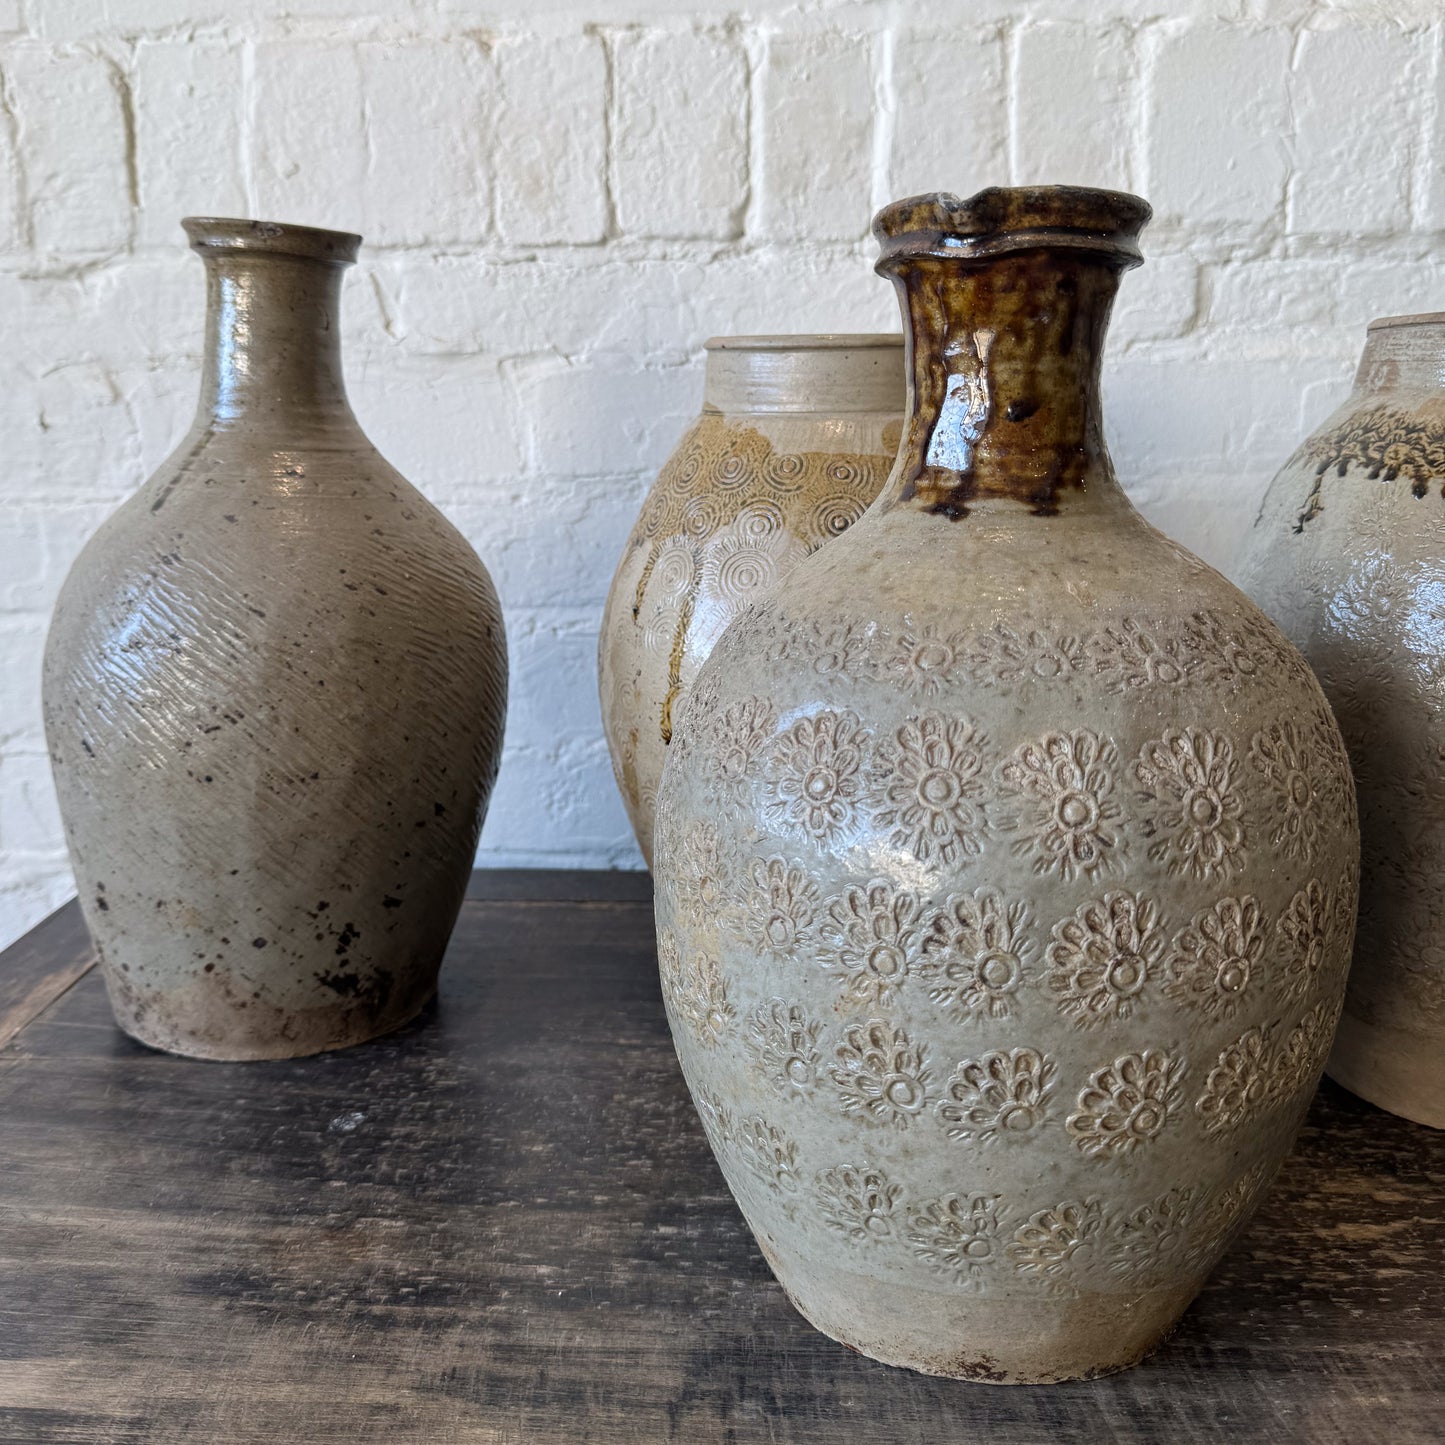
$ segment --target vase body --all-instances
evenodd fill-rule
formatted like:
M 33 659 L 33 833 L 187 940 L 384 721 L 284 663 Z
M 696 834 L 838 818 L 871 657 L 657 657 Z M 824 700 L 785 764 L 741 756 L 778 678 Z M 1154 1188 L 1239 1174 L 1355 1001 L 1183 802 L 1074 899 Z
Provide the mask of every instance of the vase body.
M 1272 481 L 1247 544 L 1241 580 L 1300 647 L 1320 678 L 1346 739 L 1357 783 L 1362 841 L 1359 924 L 1346 1001 L 1327 1072 L 1369 1101 L 1415 1121 L 1445 1129 L 1445 698 L 1445 520 L 1440 513 L 1445 482 L 1445 315 L 1387 318 L 1371 325 L 1351 396 L 1302 446 Z
M 704 409 L 665 465 L 639 514 L 609 592 L 599 644 L 599 698 L 615 776 L 642 852 L 651 866 L 655 795 L 675 720 L 697 671 L 727 625 L 804 557 L 841 533 L 878 496 L 897 448 L 904 393 L 902 337 L 838 335 L 716 338 L 708 343 Z
M 217 1060 L 289 1057 L 352 1044 L 404 1024 L 428 1001 L 464 891 L 501 747 L 506 691 L 506 648 L 497 596 L 467 541 L 367 442 L 344 399 L 337 324 L 341 277 L 359 238 L 305 228 L 239 221 L 186 222 L 208 274 L 207 338 L 198 419 L 175 453 L 98 531 L 77 559 L 58 599 L 46 647 L 43 697 L 48 743 L 79 894 L 120 1026 L 146 1045 Z
M 896 468 L 871 511 L 724 635 L 693 687 L 659 790 L 656 872 L 660 970 L 680 1060 L 722 1169 L 770 1264 L 802 1313 L 825 1332 L 879 1360 L 962 1379 L 1035 1383 L 1105 1373 L 1141 1359 L 1174 1324 L 1267 1186 L 1303 1119 L 1337 1020 L 1353 919 L 1357 838 L 1347 758 L 1316 680 L 1280 631 L 1226 580 L 1144 523 L 1117 485 L 1101 436 L 1097 376 L 1107 312 L 1148 207 L 1117 193 L 1045 188 L 897 202 L 874 222 L 909 332 L 909 412 Z M 1286 855 L 1271 840 L 1295 807 L 1306 817 L 1307 847 Z

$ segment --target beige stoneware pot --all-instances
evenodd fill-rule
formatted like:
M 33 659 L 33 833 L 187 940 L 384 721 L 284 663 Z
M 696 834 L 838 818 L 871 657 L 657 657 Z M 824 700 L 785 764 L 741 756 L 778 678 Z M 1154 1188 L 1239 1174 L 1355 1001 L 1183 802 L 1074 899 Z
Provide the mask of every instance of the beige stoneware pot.
M 1445 1129 L 1445 511 L 1445 314 L 1389 317 L 1371 323 L 1352 393 L 1288 461 L 1271 484 L 1250 537 L 1242 574 L 1244 585 L 1297 643 L 1318 674 L 1345 736 L 1357 781 L 1362 835 L 1362 872 L 1359 926 L 1346 1001 L 1328 1072 L 1347 1088 L 1394 1113 Z M 1281 844 L 1296 851 L 1303 841 L 1291 830 Z
M 603 721 L 618 785 L 641 849 L 650 866 L 656 792 L 673 726 L 693 679 L 726 626 L 806 556 L 841 533 L 877 496 L 897 450 L 904 391 L 902 337 L 881 335 L 800 335 L 714 338 L 708 342 L 703 410 L 663 468 L 634 526 L 610 589 L 599 644 L 599 685 Z
M 909 410 L 897 465 L 870 512 L 726 632 L 697 678 L 661 780 L 656 839 L 657 921 L 663 990 L 683 1069 L 725 1176 L 776 1275 L 809 1321 L 868 1356 L 934 1374 L 1007 1384 L 1092 1376 L 1134 1364 L 1168 1333 L 1270 1184 L 1313 1095 L 1338 1017 L 1353 926 L 1358 841 L 1348 760 L 1318 683 L 1284 635 L 1229 582 L 1145 523 L 1118 485 L 1104 444 L 1098 382 L 1103 337 L 1120 272 L 1136 263 L 1146 204 L 1114 192 L 1045 187 L 903 200 L 877 217 L 881 270 L 900 290 L 908 336 Z
M 469 544 L 368 442 L 346 402 L 339 352 L 341 272 L 354 260 L 359 237 L 295 226 L 232 220 L 188 220 L 184 226 L 206 265 L 208 298 L 204 363 L 197 420 L 174 454 L 98 531 L 71 569 L 55 610 L 45 654 L 44 713 L 52 764 L 80 897 L 120 1027 L 153 1047 L 208 1059 L 284 1058 L 354 1044 L 411 1020 L 430 997 L 467 880 L 501 748 L 506 692 L 506 646 L 496 592 Z

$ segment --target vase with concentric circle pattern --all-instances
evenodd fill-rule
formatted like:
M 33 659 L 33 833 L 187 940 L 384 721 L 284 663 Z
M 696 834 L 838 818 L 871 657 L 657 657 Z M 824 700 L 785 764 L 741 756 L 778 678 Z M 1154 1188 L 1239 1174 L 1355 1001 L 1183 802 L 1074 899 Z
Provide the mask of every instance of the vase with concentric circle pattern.
M 609 593 L 599 644 L 600 702 L 615 776 L 642 852 L 650 864 L 656 790 L 675 720 L 695 674 L 728 624 L 768 593 L 797 562 L 842 533 L 875 499 L 893 462 L 899 435 L 905 383 L 900 335 L 800 335 L 716 338 L 708 342 L 703 411 L 666 462 L 633 528 Z
M 870 512 L 726 631 L 696 679 L 664 769 L 656 823 L 657 927 L 662 985 L 682 1067 L 723 1172 L 768 1261 L 803 1315 L 828 1334 L 877 1359 L 935 1374 L 991 1382 L 1042 1382 L 1101 1374 L 1139 1361 L 1171 1330 L 1268 1187 L 1312 1097 L 1339 1015 L 1354 918 L 1358 838 L 1349 762 L 1319 684 L 1285 636 L 1228 581 L 1146 524 L 1118 486 L 1104 443 L 1098 380 L 1104 330 L 1121 271 L 1137 263 L 1147 205 L 1119 193 L 1050 187 L 904 200 L 879 214 L 880 268 L 900 289 L 908 336 L 910 404 L 897 464 Z
M 355 235 L 263 222 L 205 219 L 184 222 L 208 275 L 206 336 L 197 419 L 171 458 L 104 523 L 76 560 L 57 601 L 46 648 L 43 695 L 47 739 L 80 899 L 120 1027 L 147 1045 L 195 1057 L 225 1060 L 287 1058 L 358 1043 L 408 1022 L 428 1003 L 465 890 L 501 751 L 508 667 L 500 607 L 488 574 L 464 537 L 369 444 L 346 400 L 338 319 L 343 274 L 360 244 Z
M 1383 1108 L 1423 1124 L 1445 1129 L 1445 313 L 1386 317 L 1371 324 L 1351 395 L 1301 446 L 1271 482 L 1249 538 L 1241 574 L 1244 585 L 1296 642 L 1316 670 L 1345 736 L 1357 783 L 1363 842 L 1359 925 L 1344 1009 L 1327 1070 L 1341 1084 Z M 1265 760 L 1290 802 L 1280 812 L 1277 833 L 1281 850 L 1296 854 L 1312 842 L 1310 815 L 1295 802 L 1303 787 L 1294 737 L 1281 736 Z

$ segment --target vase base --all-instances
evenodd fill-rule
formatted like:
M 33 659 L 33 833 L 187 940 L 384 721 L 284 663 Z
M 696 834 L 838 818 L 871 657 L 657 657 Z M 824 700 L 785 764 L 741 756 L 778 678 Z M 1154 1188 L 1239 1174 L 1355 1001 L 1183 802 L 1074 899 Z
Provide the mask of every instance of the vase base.
M 1137 1365 L 1163 1343 L 1199 1290 L 1200 1281 L 1131 1295 L 1090 1294 L 1071 1299 L 1005 1300 L 940 1294 L 921 1301 L 918 1289 L 892 1287 L 876 1279 L 848 1277 L 839 1288 L 805 1306 L 785 1283 L 783 1287 L 793 1305 L 815 1328 L 852 1350 L 885 1364 L 944 1378 L 999 1385 L 1038 1385 L 1099 1378 Z
M 116 1023 L 123 1032 L 146 1047 L 182 1057 L 211 1062 L 261 1062 L 304 1057 L 363 1044 L 400 1029 L 416 1019 L 436 995 L 435 980 L 423 992 L 410 996 L 404 1003 L 380 1012 L 361 1005 L 345 1011 L 329 1008 L 292 1010 L 256 1005 L 251 1019 L 238 1023 L 234 1009 L 209 1010 L 205 1017 L 183 1017 L 181 1009 L 135 1002 L 118 991 L 106 977 Z
M 1326 1065 L 1326 1074 L 1347 1090 L 1377 1107 L 1421 1125 L 1445 1130 L 1445 1052 L 1439 1039 L 1432 1040 L 1397 1029 L 1376 1027 L 1345 1011 L 1341 1016 L 1333 1048 Z

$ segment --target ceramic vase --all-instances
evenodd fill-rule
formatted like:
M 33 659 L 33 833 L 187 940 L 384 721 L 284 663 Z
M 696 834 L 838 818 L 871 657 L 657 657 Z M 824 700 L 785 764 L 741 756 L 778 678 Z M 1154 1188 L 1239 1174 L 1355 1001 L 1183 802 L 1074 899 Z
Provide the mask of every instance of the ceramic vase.
M 1147 205 L 1121 193 L 1051 187 L 916 198 L 886 207 L 873 226 L 906 318 L 910 407 L 896 467 L 871 511 L 726 632 L 697 679 L 663 775 L 657 821 L 657 927 L 663 989 L 682 1067 L 724 1174 L 774 1271 L 801 1312 L 821 1330 L 874 1358 L 929 1373 L 990 1382 L 1041 1382 L 1102 1374 L 1137 1362 L 1172 1328 L 1262 1194 L 1300 1126 L 1337 1023 L 1353 921 L 1358 837 L 1347 757 L 1320 689 L 1297 650 L 1233 585 L 1144 522 L 1119 487 L 1104 445 L 1098 381 L 1103 334 L 1121 271 L 1135 264 Z M 1294 826 L 1302 845 L 1287 852 L 1277 839 Z
M 1248 541 L 1241 577 L 1248 591 L 1272 614 L 1315 667 L 1344 734 L 1357 782 L 1362 838 L 1362 875 L 1358 934 L 1342 1019 L 1327 1070 L 1338 1082 L 1377 1105 L 1421 1123 L 1445 1129 L 1445 702 L 1445 382 L 1445 314 L 1390 317 L 1371 324 L 1351 395 L 1285 464 L 1270 486 Z M 1293 823 L 1278 845 L 1297 853 L 1305 841 Z
M 353 1044 L 404 1024 L 429 1000 L 464 891 L 502 743 L 507 664 L 500 609 L 488 575 L 465 540 L 367 441 L 345 399 L 339 345 L 340 282 L 360 238 L 296 226 L 233 220 L 186 220 L 185 228 L 206 266 L 208 301 L 200 401 L 194 425 L 167 463 L 103 524 L 72 567 L 55 608 L 44 660 L 44 708 L 48 745 L 79 894 L 120 1027 L 147 1045 L 209 1060 L 289 1057 Z
M 877 497 L 897 449 L 904 392 L 902 337 L 881 335 L 800 335 L 714 338 L 708 342 L 703 413 L 683 437 L 653 486 L 633 529 L 609 592 L 599 644 L 599 685 L 603 721 L 618 786 L 642 851 L 650 867 L 656 792 L 673 726 L 694 677 L 728 623 L 770 590 L 798 561 L 841 533 Z

